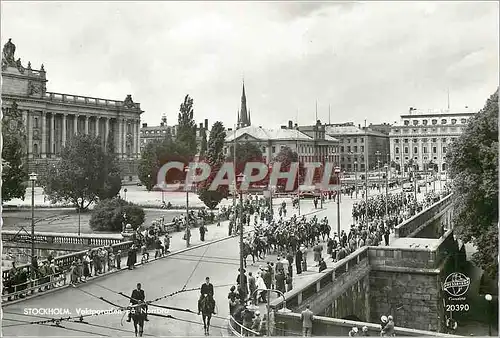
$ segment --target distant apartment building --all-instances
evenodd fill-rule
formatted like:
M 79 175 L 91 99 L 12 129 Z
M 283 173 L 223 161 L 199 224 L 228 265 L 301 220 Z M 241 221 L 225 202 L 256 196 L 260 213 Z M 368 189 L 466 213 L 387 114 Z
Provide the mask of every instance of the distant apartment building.
M 401 115 L 400 121 L 392 126 L 390 134 L 390 144 L 391 158 L 403 168 L 411 161 L 418 171 L 427 170 L 430 162 L 438 166 L 438 171 L 442 172 L 446 172 L 447 168 L 446 159 L 446 154 L 450 144 L 461 135 L 470 119 L 476 113 L 471 110 L 463 112 L 452 112 L 448 110 L 421 112 L 411 107 L 408 113 Z
M 224 151 L 226 155 L 229 155 L 235 141 L 238 143 L 250 142 L 255 144 L 261 148 L 266 163 L 272 162 L 273 160 L 283 148 L 288 147 L 298 154 L 299 162 L 331 162 L 338 163 L 339 159 L 338 144 L 338 140 L 325 134 L 324 130 L 324 126 L 319 125 L 309 134 L 298 130 L 302 127 L 294 126 L 292 121 L 289 121 L 287 126 L 282 126 L 278 129 L 264 128 L 261 126 L 248 126 L 235 130 L 228 129 Z
M 355 126 L 353 122 L 349 122 L 338 124 L 327 124 L 325 127 L 326 134 L 339 140 L 340 162 L 341 170 L 348 172 L 361 171 L 365 171 L 365 154 L 367 155 L 368 170 L 376 170 L 378 166 L 383 167 L 385 163 L 390 163 L 389 135 L 367 128 L 363 128 L 359 125 Z M 368 148 L 365 153 L 365 147 L 368 143 Z

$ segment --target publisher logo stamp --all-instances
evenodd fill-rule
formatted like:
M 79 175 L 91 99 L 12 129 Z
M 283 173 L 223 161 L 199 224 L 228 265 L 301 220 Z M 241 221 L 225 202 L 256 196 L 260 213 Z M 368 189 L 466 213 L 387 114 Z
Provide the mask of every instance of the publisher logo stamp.
M 454 272 L 447 276 L 443 285 L 443 290 L 447 292 L 450 296 L 455 297 L 459 297 L 465 295 L 469 288 L 471 282 L 469 277 L 468 277 L 463 274 L 458 272 Z

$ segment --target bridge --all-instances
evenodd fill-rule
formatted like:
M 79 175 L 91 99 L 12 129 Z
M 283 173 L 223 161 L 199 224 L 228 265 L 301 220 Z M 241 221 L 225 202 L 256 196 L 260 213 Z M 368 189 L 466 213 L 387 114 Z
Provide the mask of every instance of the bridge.
M 319 274 L 306 285 L 285 294 L 286 306 L 296 313 L 286 313 L 276 312 L 277 330 L 281 329 L 289 335 L 300 334 L 301 326 L 297 321 L 297 312 L 302 311 L 308 305 L 320 318 L 313 326 L 313 335 L 346 335 L 352 326 L 347 320 L 377 323 L 382 315 L 394 315 L 397 326 L 443 333 L 446 317 L 442 284 L 448 273 L 455 271 L 457 261 L 460 257 L 460 248 L 454 238 L 451 220 L 453 211 L 452 196 L 449 195 L 396 227 L 396 237 L 390 246 L 377 246 L 363 247 Z M 284 301 L 278 298 L 270 304 L 273 309 L 278 310 L 284 306 Z M 401 335 L 422 335 L 418 333 L 401 331 Z M 357 326 L 366 325 L 358 323 Z

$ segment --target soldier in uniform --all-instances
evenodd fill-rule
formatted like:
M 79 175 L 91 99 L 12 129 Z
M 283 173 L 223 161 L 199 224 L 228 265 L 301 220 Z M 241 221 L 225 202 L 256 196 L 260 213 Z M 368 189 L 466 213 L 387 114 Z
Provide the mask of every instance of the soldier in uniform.
M 130 305 L 136 305 L 140 303 L 145 301 L 145 294 L 141 287 L 141 283 L 137 283 L 137 288 L 133 290 L 133 291 L 130 298 Z M 128 316 L 127 323 L 131 321 L 132 312 L 130 311 Z M 145 321 L 149 321 L 147 317 L 147 306 L 145 307 L 146 311 Z

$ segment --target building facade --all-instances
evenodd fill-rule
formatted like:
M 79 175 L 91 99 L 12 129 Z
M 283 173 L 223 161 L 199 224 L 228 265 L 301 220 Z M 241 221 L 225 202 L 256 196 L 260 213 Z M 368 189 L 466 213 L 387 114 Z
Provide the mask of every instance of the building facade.
M 264 158 L 267 164 L 271 163 L 273 160 L 283 148 L 288 147 L 298 154 L 300 162 L 331 162 L 338 163 L 339 158 L 338 145 L 338 140 L 328 136 L 324 133 L 318 133 L 317 138 L 312 137 L 294 127 L 290 120 L 288 126 L 283 126 L 279 129 L 273 129 L 251 126 L 237 129 L 236 131 L 228 130 L 224 150 L 225 154 L 228 155 L 235 142 L 240 143 L 250 142 L 255 144 L 261 148 Z
M 29 170 L 40 173 L 44 171 L 50 163 L 58 160 L 62 149 L 73 136 L 80 133 L 88 134 L 100 137 L 103 145 L 106 149 L 109 142 L 113 142 L 115 151 L 119 157 L 123 178 L 128 179 L 137 175 L 137 161 L 139 157 L 140 117 L 143 112 L 140 108 L 140 104 L 133 101 L 131 95 L 127 95 L 123 101 L 51 92 L 46 92 L 47 76 L 43 64 L 39 70 L 33 69 L 30 62 L 24 68 L 20 59 L 16 60 L 14 54 L 16 48 L 10 38 L 3 48 L 2 67 L 2 108 L 10 108 L 14 103 L 22 113 L 27 135 L 26 146 L 26 154 Z
M 339 140 L 340 162 L 341 170 L 348 172 L 361 171 L 365 171 L 365 156 L 367 156 L 368 170 L 376 170 L 383 167 L 386 163 L 390 163 L 389 135 L 367 128 L 363 128 L 359 125 L 355 126 L 353 122 L 338 124 L 328 124 L 325 126 L 326 134 Z M 365 149 L 367 143 L 368 149 Z
M 400 167 L 404 168 L 409 164 L 413 164 L 416 170 L 421 171 L 427 170 L 430 165 L 436 165 L 439 172 L 446 172 L 447 168 L 446 161 L 446 154 L 450 144 L 461 135 L 470 119 L 475 113 L 472 110 L 468 112 L 452 112 L 448 110 L 423 113 L 419 112 L 414 109 L 410 109 L 409 113 L 401 116 L 400 122 L 392 126 L 390 134 L 390 141 L 391 157 Z

